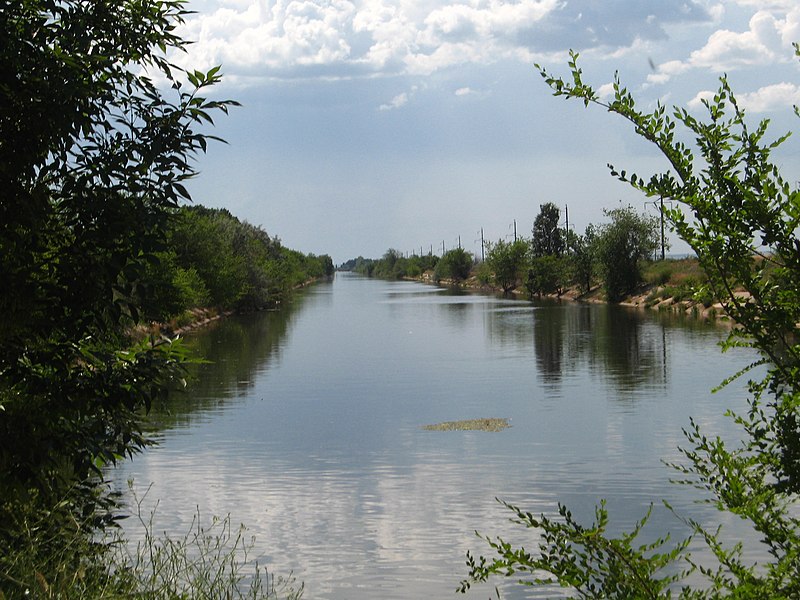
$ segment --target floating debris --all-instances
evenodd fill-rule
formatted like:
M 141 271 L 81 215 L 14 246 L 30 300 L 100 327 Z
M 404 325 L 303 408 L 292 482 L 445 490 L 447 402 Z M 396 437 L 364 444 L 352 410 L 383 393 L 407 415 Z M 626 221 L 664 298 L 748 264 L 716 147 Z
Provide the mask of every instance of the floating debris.
M 470 430 L 498 432 L 509 427 L 508 419 L 502 418 L 484 418 L 480 419 L 474 419 L 468 420 L 452 421 L 429 425 L 424 426 L 423 429 L 431 431 L 466 431 Z

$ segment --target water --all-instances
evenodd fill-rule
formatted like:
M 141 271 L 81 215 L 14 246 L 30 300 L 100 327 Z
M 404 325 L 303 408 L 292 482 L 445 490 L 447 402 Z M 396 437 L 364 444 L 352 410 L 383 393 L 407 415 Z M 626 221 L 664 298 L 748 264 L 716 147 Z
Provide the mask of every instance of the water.
M 614 531 L 626 530 L 660 499 L 667 499 L 678 512 L 712 524 L 721 517 L 709 506 L 696 504 L 700 492 L 667 482 L 674 473 L 661 462 L 680 460 L 681 431 L 692 415 L 707 432 L 734 439 L 736 432 L 723 410 L 744 408 L 743 381 L 712 395 L 710 389 L 753 359 L 749 353 L 721 354 L 717 345 L 726 330 L 694 320 L 603 305 L 536 303 L 449 291 L 410 282 L 382 282 L 339 273 L 333 283 L 317 284 L 280 311 L 227 319 L 191 336 L 190 343 L 212 362 L 199 368 L 195 382 L 157 417 L 159 445 L 119 467 L 112 477 L 121 489 L 130 477 L 141 494 L 151 484 L 145 507 L 158 500 L 157 529 L 184 532 L 195 515 L 229 515 L 257 537 L 257 557 L 278 575 L 292 573 L 306 585 L 305 599 L 449 598 L 467 571 L 464 561 L 466 550 L 486 554 L 490 550 L 473 532 L 497 534 L 532 549 L 537 534 L 509 524 L 510 513 L 495 500 L 496 496 L 536 513 L 555 514 L 558 501 L 568 504 L 578 518 L 590 519 L 596 502 L 607 498 Z M 508 418 L 512 428 L 499 432 L 434 432 L 421 429 L 425 424 L 482 417 Z M 687 533 L 681 522 L 657 503 L 647 535 Z M 750 534 L 731 519 L 726 528 L 733 540 Z M 478 586 L 469 597 L 489 597 L 493 585 Z M 502 595 L 522 598 L 520 587 L 508 586 Z

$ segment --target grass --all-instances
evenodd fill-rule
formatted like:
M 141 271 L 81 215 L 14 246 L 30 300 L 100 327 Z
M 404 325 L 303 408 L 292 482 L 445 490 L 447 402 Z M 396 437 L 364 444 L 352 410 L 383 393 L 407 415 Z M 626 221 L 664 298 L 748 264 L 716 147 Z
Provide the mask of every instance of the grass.
M 644 279 L 652 288 L 646 298 L 645 303 L 647 307 L 652 306 L 664 300 L 670 299 L 676 303 L 687 301 L 702 304 L 706 309 L 715 302 L 705 283 L 707 279 L 696 258 L 686 258 L 684 259 L 669 259 L 652 263 L 647 266 L 644 271 Z
M 232 600 L 299 600 L 303 593 L 303 584 L 297 584 L 293 577 L 278 577 L 267 572 L 266 568 L 250 558 L 256 543 L 244 526 L 234 527 L 229 517 L 214 517 L 205 525 L 198 511 L 187 530 L 179 535 L 155 534 L 153 512 L 146 518 L 142 515 L 141 504 L 135 495 L 138 520 L 144 533 L 138 544 L 126 540 L 119 529 L 113 528 L 96 540 L 84 530 L 59 527 L 56 540 L 43 537 L 39 526 L 29 529 L 30 537 L 20 536 L 13 548 L 6 548 L 0 558 L 0 600 L 31 598 L 74 600 L 107 600 L 125 598 L 136 600 L 219 599 Z
M 423 429 L 431 431 L 466 431 L 471 430 L 482 431 L 497 432 L 510 427 L 507 419 L 501 418 L 483 418 L 470 420 L 450 421 L 424 426 Z

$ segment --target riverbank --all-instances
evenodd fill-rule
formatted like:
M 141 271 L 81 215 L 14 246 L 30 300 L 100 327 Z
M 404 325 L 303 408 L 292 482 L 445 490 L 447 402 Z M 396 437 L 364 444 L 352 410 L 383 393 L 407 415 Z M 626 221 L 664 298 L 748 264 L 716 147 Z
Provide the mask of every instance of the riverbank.
M 645 268 L 644 275 L 645 283 L 617 304 L 628 307 L 685 314 L 693 317 L 720 322 L 731 322 L 721 303 L 713 301 L 708 292 L 703 291 L 705 275 L 696 258 L 684 258 L 680 259 L 669 259 L 652 263 Z M 461 282 L 446 280 L 436 281 L 432 269 L 416 277 L 406 277 L 405 279 L 426 283 L 461 287 L 465 289 L 480 290 L 492 293 L 502 293 L 502 289 L 481 281 L 475 274 Z M 608 303 L 602 284 L 598 284 L 587 292 L 583 292 L 576 286 L 567 287 L 559 294 L 550 294 L 543 296 L 549 299 L 594 303 Z M 529 292 L 521 285 L 511 292 L 514 297 L 527 298 Z
M 189 309 L 165 322 L 153 322 L 148 325 L 140 325 L 133 332 L 134 339 L 141 339 L 147 336 L 165 336 L 170 337 L 179 336 L 198 328 L 206 326 L 218 320 L 235 314 L 240 311 L 223 309 L 216 307 L 195 307 Z M 290 291 L 293 293 L 326 279 L 330 280 L 330 277 L 314 277 L 306 280 L 294 286 Z M 283 299 L 277 299 L 270 305 L 248 311 L 249 312 L 257 312 L 263 310 L 275 310 L 281 303 Z

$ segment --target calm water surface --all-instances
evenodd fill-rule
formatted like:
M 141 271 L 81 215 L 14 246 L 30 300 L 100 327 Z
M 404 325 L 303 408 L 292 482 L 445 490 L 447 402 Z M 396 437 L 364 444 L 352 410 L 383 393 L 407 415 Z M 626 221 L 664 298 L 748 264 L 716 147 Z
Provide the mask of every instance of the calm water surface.
M 691 415 L 710 433 L 731 437 L 736 433 L 723 409 L 744 407 L 743 381 L 712 395 L 709 390 L 752 359 L 747 353 L 722 355 L 716 345 L 726 330 L 697 321 L 598 305 L 514 301 L 483 295 L 456 293 L 415 283 L 377 281 L 339 273 L 333 283 L 315 285 L 281 311 L 227 319 L 191 337 L 190 341 L 211 363 L 199 368 L 196 380 L 160 416 L 159 445 L 119 467 L 112 477 L 121 489 L 131 477 L 140 494 L 151 484 L 144 507 L 157 505 L 156 529 L 183 533 L 198 510 L 205 516 L 229 514 L 257 537 L 255 556 L 277 574 L 292 573 L 305 584 L 305 599 L 449 598 L 466 572 L 464 553 L 489 551 L 473 531 L 501 535 L 528 548 L 536 547 L 536 533 L 508 524 L 509 512 L 495 501 L 497 496 L 535 513 L 554 514 L 560 501 L 569 505 L 577 517 L 589 519 L 598 500 L 607 498 L 615 531 L 625 529 L 643 516 L 651 502 L 666 499 L 680 512 L 712 524 L 720 518 L 711 507 L 696 504 L 699 492 L 668 483 L 671 472 L 661 460 L 678 460 L 683 428 Z M 432 432 L 421 429 L 428 423 L 483 417 L 507 417 L 513 427 L 502 432 Z M 649 532 L 685 534 L 682 523 L 662 507 L 656 505 Z M 531 597 L 532 592 L 511 585 L 502 591 L 505 598 Z M 469 597 L 487 598 L 498 581 L 475 588 Z M 739 523 L 727 523 L 731 538 L 748 537 Z

